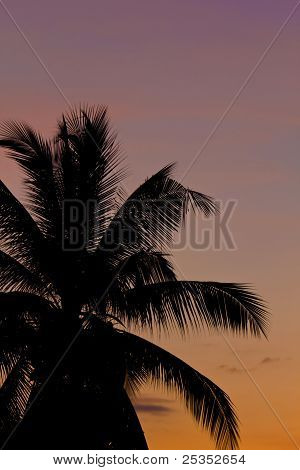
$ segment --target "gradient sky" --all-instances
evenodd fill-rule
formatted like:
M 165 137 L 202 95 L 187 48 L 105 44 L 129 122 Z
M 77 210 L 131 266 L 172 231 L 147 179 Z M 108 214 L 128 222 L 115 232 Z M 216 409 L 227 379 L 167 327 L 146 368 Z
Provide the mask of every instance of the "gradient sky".
M 170 161 L 178 161 L 176 175 L 180 179 L 221 115 L 296 3 L 296 0 L 205 0 L 177 0 L 59 1 L 11 0 L 5 3 L 15 21 L 47 69 L 47 74 L 5 10 L 0 7 L 1 63 L 0 86 L 1 99 L 0 119 L 16 118 L 28 121 L 48 135 L 53 133 L 57 117 L 72 103 L 108 104 L 132 172 L 127 184 L 128 190 Z M 160 342 L 212 379 L 229 393 L 237 408 L 241 424 L 241 447 L 245 449 L 291 449 L 300 444 L 300 374 L 299 345 L 300 329 L 299 306 L 299 241 L 300 59 L 299 51 L 300 29 L 300 12 L 299 8 L 208 145 L 184 180 L 188 186 L 215 196 L 220 201 L 237 200 L 237 205 L 230 224 L 237 250 L 182 250 L 175 254 L 179 276 L 183 278 L 247 282 L 253 283 L 268 303 L 272 318 L 268 341 L 233 338 L 229 335 L 193 335 L 184 343 L 173 337 Z M 172 397 L 148 388 L 136 404 L 151 449 L 191 449 L 214 448 L 206 432 L 199 431 L 190 417 Z M 21 195 L 20 179 L 13 165 L 1 157 L 0 164 L 1 177 L 17 194 Z M 55 78 L 61 93 L 49 75 Z

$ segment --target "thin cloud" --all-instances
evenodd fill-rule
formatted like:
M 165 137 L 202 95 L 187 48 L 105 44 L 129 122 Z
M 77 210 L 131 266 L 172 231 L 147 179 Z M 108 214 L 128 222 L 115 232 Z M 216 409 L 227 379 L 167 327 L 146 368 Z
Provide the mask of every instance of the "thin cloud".
M 269 364 L 277 362 L 281 361 L 280 360 L 280 358 L 276 357 L 272 358 L 270 357 L 266 357 L 259 363 L 262 364 Z
M 151 397 L 145 397 L 137 401 L 134 405 L 136 412 L 147 413 L 155 415 L 168 414 L 174 411 L 172 405 L 173 401 L 171 400 L 161 398 Z
M 157 405 L 153 404 L 154 405 L 148 404 L 139 404 L 135 405 L 135 410 L 138 412 L 149 413 L 157 415 L 158 414 L 167 414 L 173 411 L 170 407 L 165 406 L 161 405 Z
M 238 374 L 244 372 L 244 369 L 235 367 L 229 366 L 225 364 L 220 364 L 222 365 L 218 366 L 218 369 L 221 369 L 228 373 L 234 374 Z
M 278 357 L 272 357 L 266 356 L 268 357 L 263 358 L 257 365 L 250 368 L 248 366 L 247 371 L 251 371 L 255 370 L 261 366 L 263 366 L 280 362 L 282 359 Z M 219 368 L 225 372 L 233 374 L 245 372 L 244 368 L 240 368 L 232 366 L 226 364 L 222 364 L 218 366 L 218 370 Z

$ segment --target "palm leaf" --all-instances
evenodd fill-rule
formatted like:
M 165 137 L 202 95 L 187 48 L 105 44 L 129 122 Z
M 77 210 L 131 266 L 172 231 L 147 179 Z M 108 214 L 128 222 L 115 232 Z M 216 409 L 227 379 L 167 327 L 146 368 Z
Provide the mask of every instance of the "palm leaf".
M 52 143 L 46 140 L 38 133 L 25 123 L 20 123 L 13 121 L 2 123 L 0 134 L 0 146 L 8 149 L 9 155 L 11 155 L 25 173 L 26 177 L 26 184 L 28 200 L 28 207 L 30 211 L 36 219 L 39 226 L 44 234 L 54 239 L 60 231 L 61 223 L 61 212 L 57 195 L 57 191 L 53 168 L 54 157 Z
M 236 416 L 231 402 L 227 394 L 223 391 L 209 379 L 173 355 L 152 343 L 132 334 L 126 333 L 122 333 L 127 364 L 129 379 L 135 382 L 137 377 L 140 382 L 142 377 L 145 383 L 148 379 L 155 385 L 162 385 L 169 391 L 175 391 L 184 402 L 185 405 L 199 424 L 209 431 L 218 448 L 228 448 L 233 449 L 238 447 L 238 425 Z
M 112 274 L 118 276 L 120 282 L 125 282 L 127 287 L 134 287 L 166 281 L 175 281 L 176 277 L 171 263 L 167 257 L 158 251 L 151 251 L 141 250 L 135 253 L 125 252 L 121 256 L 115 256 L 118 254 L 113 253 L 112 257 L 117 257 L 118 261 L 112 270 Z
M 90 234 L 90 248 L 94 247 L 103 233 L 113 206 L 115 195 L 119 184 L 125 176 L 125 172 L 121 167 L 122 158 L 119 146 L 116 139 L 116 135 L 111 126 L 107 114 L 107 107 L 90 107 L 85 106 L 72 110 L 59 121 L 58 137 L 62 143 L 60 159 L 66 196 L 78 199 L 85 205 L 92 201 L 93 205 L 89 204 L 88 210 Z
M 17 363 L 20 357 L 21 348 L 19 347 L 12 348 L 12 346 L 9 347 L 9 349 L 4 346 L 6 345 L 2 344 L 1 343 L 0 350 L 0 388 L 10 372 Z
M 115 286 L 110 297 L 110 302 L 113 313 L 122 320 L 140 327 L 161 328 L 167 331 L 171 328 L 176 328 L 185 333 L 189 327 L 198 328 L 206 327 L 230 330 L 236 333 L 252 334 L 255 336 L 266 335 L 267 321 L 267 314 L 262 300 L 244 285 L 231 283 L 187 281 L 169 281 L 135 288 L 125 292 Z
M 1 388 L 0 389 L 0 435 L 2 435 L 10 429 L 23 416 L 30 394 L 32 386 L 31 377 L 32 367 L 29 360 L 23 355 L 16 363 L 8 375 Z
M 127 290 L 138 286 L 156 283 L 158 282 L 176 280 L 176 277 L 172 265 L 167 256 L 157 251 L 144 250 L 140 250 L 133 254 L 130 250 L 119 248 L 121 249 L 109 251 L 98 250 L 96 257 L 92 255 L 88 257 L 87 270 L 88 285 L 86 287 L 86 293 L 97 302 L 100 303 L 105 299 L 107 290 L 112 289 L 112 294 L 120 289 Z
M 13 292 L 0 292 L 0 336 L 1 344 L 8 348 L 12 346 L 17 347 L 35 343 L 41 334 L 40 326 L 44 325 L 52 319 L 56 321 L 59 313 L 55 307 L 51 302 L 33 294 L 11 291 Z
M 46 284 L 42 281 L 41 277 L 34 273 L 33 273 L 18 261 L 8 254 L 0 250 L 0 290 L 7 291 L 14 290 L 18 291 L 34 293 L 39 294 L 43 294 L 47 292 L 48 288 Z
M 0 183 L 0 235 L 1 245 L 4 251 L 8 253 L 17 260 L 21 262 L 27 267 L 36 272 L 41 272 L 41 255 L 45 246 L 42 234 L 31 216 L 24 207 L 9 190 L 1 180 Z
M 110 240 L 110 248 L 124 243 L 124 233 L 128 238 L 126 244 L 132 247 L 135 245 L 140 248 L 168 247 L 172 241 L 173 232 L 179 229 L 184 220 L 184 217 L 190 206 L 201 210 L 207 216 L 216 212 L 217 208 L 212 198 L 201 193 L 189 190 L 170 177 L 174 166 L 175 165 L 171 164 L 162 169 L 144 182 L 137 190 L 132 193 L 118 211 L 108 227 L 107 232 L 101 242 L 101 247 L 104 248 L 108 246 L 107 240 Z

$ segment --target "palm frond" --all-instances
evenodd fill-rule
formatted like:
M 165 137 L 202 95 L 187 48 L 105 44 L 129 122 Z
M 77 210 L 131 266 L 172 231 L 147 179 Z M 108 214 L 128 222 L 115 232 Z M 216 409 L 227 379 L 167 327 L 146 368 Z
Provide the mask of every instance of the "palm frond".
M 36 272 L 41 272 L 41 254 L 45 248 L 43 236 L 32 217 L 1 180 L 0 182 L 0 242 L 3 250 L 32 270 Z
M 166 247 L 171 244 L 173 233 L 179 229 L 190 206 L 201 210 L 207 216 L 216 212 L 217 208 L 212 198 L 203 194 L 188 189 L 170 177 L 174 166 L 175 165 L 171 164 L 166 166 L 147 180 L 135 191 L 128 198 L 118 211 L 108 227 L 107 232 L 101 241 L 101 247 L 115 248 L 115 246 L 128 246 L 142 248 Z M 124 234 L 127 236 L 124 241 Z
M 34 294 L 17 292 L 13 291 L 11 292 L 0 292 L 0 336 L 1 344 L 8 348 L 12 346 L 16 347 L 34 343 L 41 333 L 40 327 L 51 320 L 51 318 L 57 320 L 58 311 L 52 303 Z
M 130 289 L 134 287 L 166 281 L 177 280 L 171 263 L 167 256 L 157 251 L 144 250 L 140 250 L 133 254 L 131 250 L 121 249 L 109 251 L 103 250 L 98 250 L 96 256 L 92 255 L 88 257 L 87 270 L 88 285 L 86 287 L 86 291 L 97 303 L 106 296 L 106 292 L 112 287 L 113 291 L 118 291 L 119 289 L 126 290 Z
M 178 192 L 182 192 L 185 196 L 184 209 L 184 216 L 188 212 L 190 205 L 194 211 L 198 210 L 203 213 L 206 217 L 215 214 L 220 210 L 217 203 L 212 197 L 196 191 L 186 188 L 179 184 Z
M 262 334 L 266 337 L 267 319 L 267 312 L 261 299 L 257 296 L 245 285 L 232 283 L 187 281 L 169 281 L 135 288 L 128 291 L 119 290 L 115 287 L 110 299 L 113 314 L 117 316 L 122 320 L 139 327 L 159 328 L 167 331 L 171 328 L 176 329 L 183 333 L 187 332 L 189 327 L 193 328 L 218 328 L 236 333 L 251 334 L 258 337 Z
M 198 423 L 209 431 L 218 448 L 233 449 L 238 447 L 238 424 L 236 415 L 228 395 L 209 379 L 175 356 L 154 344 L 135 335 L 127 333 L 122 333 L 127 364 L 129 379 L 135 382 L 137 377 L 145 382 L 148 380 L 155 385 L 162 385 L 169 391 L 175 391 Z
M 59 130 L 58 137 L 62 143 L 60 160 L 63 172 L 63 179 L 65 188 L 71 197 L 79 199 L 85 205 L 89 204 L 88 210 L 91 248 L 93 248 L 102 235 L 107 224 L 107 220 L 111 213 L 119 183 L 124 179 L 126 173 L 121 166 L 123 160 L 117 140 L 108 118 L 106 107 L 94 107 L 82 106 L 78 109 L 74 108 L 58 123 Z
M 5 380 L 10 372 L 17 363 L 20 358 L 21 349 L 22 348 L 18 347 L 13 348 L 10 344 L 9 348 L 5 347 L 5 345 L 1 343 L 0 350 L 0 387 L 2 386 Z
M 55 312 L 55 309 L 52 303 L 34 294 L 22 292 L 13 291 L 11 292 L 0 292 L 0 315 L 3 315 L 6 311 L 8 314 L 16 312 L 24 312 L 24 311 L 43 314 L 44 311 L 51 311 L 52 308 Z
M 176 277 L 171 263 L 167 257 L 158 251 L 142 250 L 135 253 L 123 253 L 111 274 L 118 276 L 120 282 L 124 282 L 129 287 L 135 287 L 167 281 L 175 281 Z
M 29 398 L 32 385 L 31 379 L 32 367 L 30 361 L 23 355 L 16 363 L 8 375 L 1 388 L 0 389 L 0 435 L 3 436 L 14 425 L 20 420 L 23 415 Z
M 38 294 L 44 294 L 48 291 L 48 287 L 36 273 L 33 273 L 18 261 L 8 254 L 0 250 L 0 290 L 5 291 L 9 291 L 13 290 L 17 291 L 28 292 Z
M 54 158 L 52 143 L 45 139 L 28 125 L 25 123 L 9 121 L 2 124 L 0 131 L 0 146 L 6 148 L 9 154 L 19 165 L 26 175 L 26 185 L 28 201 L 28 208 L 36 220 L 44 235 L 55 238 L 61 227 L 61 211 L 57 196 L 57 191 L 53 168 Z

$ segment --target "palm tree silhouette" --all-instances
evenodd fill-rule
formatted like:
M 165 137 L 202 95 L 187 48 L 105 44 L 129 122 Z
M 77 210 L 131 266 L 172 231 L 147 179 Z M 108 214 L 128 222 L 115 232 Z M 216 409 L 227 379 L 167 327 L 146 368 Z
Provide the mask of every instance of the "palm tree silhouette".
M 183 334 L 206 327 L 258 336 L 265 335 L 267 319 L 262 300 L 244 285 L 217 282 L 179 281 L 165 252 L 170 248 L 173 232 L 179 229 L 189 208 L 199 209 L 206 215 L 215 214 L 216 206 L 212 198 L 186 188 L 172 178 L 173 165 L 165 166 L 125 199 L 119 188 L 125 174 L 118 142 L 108 120 L 106 107 L 83 107 L 72 110 L 60 120 L 55 138 L 47 140 L 25 123 L 7 121 L 2 125 L 0 145 L 5 148 L 25 174 L 26 204 L 22 205 L 2 181 L 0 187 L 0 357 L 0 373 L 2 377 L 0 392 L 0 433 L 3 448 L 20 449 L 148 449 L 145 437 L 131 400 L 132 394 L 148 381 L 162 385 L 176 392 L 198 423 L 208 430 L 219 448 L 237 448 L 239 439 L 237 418 L 230 399 L 217 385 L 181 360 L 158 346 L 128 331 L 131 326 L 140 331 L 178 331 Z M 70 204 L 83 211 L 75 242 L 70 213 Z

